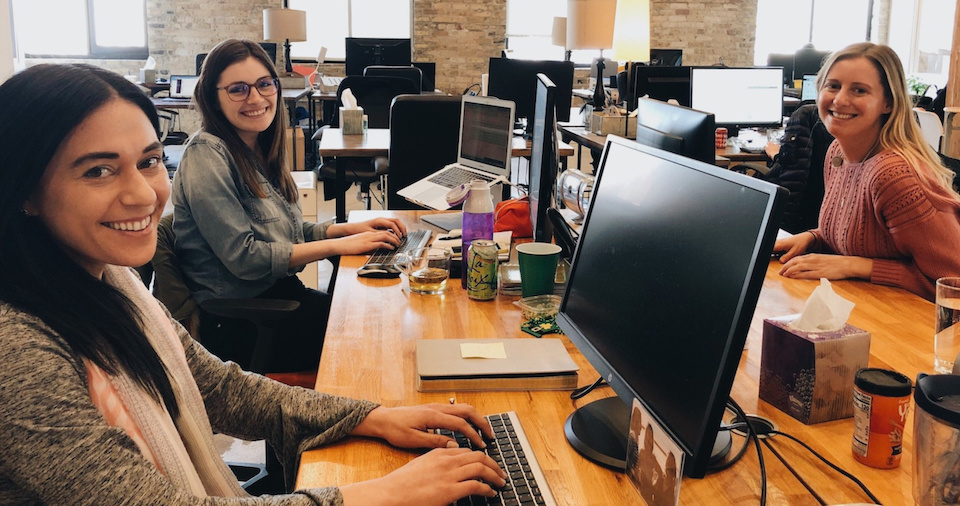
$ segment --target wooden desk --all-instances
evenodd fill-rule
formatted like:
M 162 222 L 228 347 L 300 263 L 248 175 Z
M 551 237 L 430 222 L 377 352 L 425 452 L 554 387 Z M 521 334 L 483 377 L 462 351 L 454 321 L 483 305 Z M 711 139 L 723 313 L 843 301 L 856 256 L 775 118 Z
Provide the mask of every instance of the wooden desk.
M 581 149 L 585 146 L 595 152 L 602 152 L 606 141 L 606 135 L 599 135 L 589 131 L 586 127 L 579 125 L 560 125 L 559 128 L 561 135 L 561 139 L 565 142 L 573 142 L 578 144 L 577 157 L 577 167 L 581 166 Z M 717 150 L 716 156 L 714 164 L 721 167 L 728 167 L 730 163 L 731 159 L 722 154 L 726 152 L 725 150 Z M 739 148 L 730 148 L 735 149 L 739 152 Z
M 638 496 L 624 475 L 588 462 L 567 444 L 562 430 L 564 420 L 577 407 L 613 393 L 604 387 L 577 401 L 570 400 L 567 392 L 418 393 L 415 386 L 415 340 L 422 338 L 480 338 L 527 337 L 519 330 L 520 316 L 511 296 L 488 302 L 469 301 L 457 283 L 451 283 L 442 296 L 411 295 L 404 280 L 381 280 L 358 278 L 355 273 L 366 257 L 342 257 L 317 382 L 318 391 L 370 399 L 391 406 L 447 401 L 450 396 L 473 405 L 484 413 L 517 410 L 553 493 L 560 505 L 592 505 L 639 504 Z M 913 412 L 908 416 L 901 467 L 891 470 L 872 469 L 854 462 L 851 453 L 853 418 L 807 426 L 757 399 L 762 318 L 797 313 L 818 282 L 786 279 L 776 274 L 780 264 L 773 260 L 769 268 L 731 395 L 749 413 L 759 413 L 774 420 L 780 430 L 800 438 L 843 468 L 858 476 L 886 504 L 912 504 L 911 491 Z M 836 281 L 833 286 L 840 295 L 857 303 L 849 322 L 872 333 L 870 366 L 896 369 L 914 379 L 918 372 L 933 370 L 933 304 L 904 291 L 857 281 Z M 418 453 L 396 449 L 379 441 L 353 438 L 303 454 L 297 487 L 345 484 L 376 478 L 402 466 Z M 756 452 L 751 448 L 741 461 L 728 470 L 698 480 L 685 478 L 681 484 L 681 505 L 758 504 L 759 476 Z M 771 442 L 829 504 L 869 502 L 857 487 L 820 463 L 795 444 L 781 437 Z M 770 504 L 807 505 L 819 504 L 767 449 L 765 453 Z M 597 374 L 565 336 L 566 347 L 580 367 L 580 385 L 591 383 Z M 402 217 L 410 228 L 431 228 L 417 217 L 432 212 L 376 212 Z M 370 219 L 371 213 L 354 211 L 350 219 Z M 734 452 L 743 440 L 734 436 Z
M 320 157 L 352 157 L 369 158 L 381 156 L 385 157 L 389 156 L 390 136 L 390 129 L 376 128 L 370 128 L 365 135 L 343 135 L 340 128 L 329 128 L 324 131 L 317 149 Z M 532 153 L 530 141 L 516 136 L 512 139 L 511 155 L 515 157 L 529 157 Z M 345 202 L 338 197 L 336 204 L 336 222 L 342 222 L 346 219 Z M 574 148 L 568 144 L 561 144 L 559 148 L 560 155 L 563 159 L 574 154 Z M 337 174 L 337 188 L 345 184 L 344 174 L 338 169 Z

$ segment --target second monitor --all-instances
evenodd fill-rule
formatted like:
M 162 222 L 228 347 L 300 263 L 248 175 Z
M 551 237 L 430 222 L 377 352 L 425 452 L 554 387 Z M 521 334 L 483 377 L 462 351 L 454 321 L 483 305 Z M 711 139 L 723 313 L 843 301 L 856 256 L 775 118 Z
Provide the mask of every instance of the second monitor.
M 345 72 L 347 76 L 361 76 L 365 67 L 373 65 L 402 65 L 407 66 L 411 65 L 411 39 L 369 38 L 361 38 L 347 37 L 345 41 Z
M 527 118 L 529 131 L 533 117 L 537 83 L 537 74 L 544 73 L 556 86 L 557 121 L 569 121 L 572 96 L 574 62 L 526 60 L 502 58 L 489 58 L 489 74 L 488 95 L 516 103 L 516 118 Z

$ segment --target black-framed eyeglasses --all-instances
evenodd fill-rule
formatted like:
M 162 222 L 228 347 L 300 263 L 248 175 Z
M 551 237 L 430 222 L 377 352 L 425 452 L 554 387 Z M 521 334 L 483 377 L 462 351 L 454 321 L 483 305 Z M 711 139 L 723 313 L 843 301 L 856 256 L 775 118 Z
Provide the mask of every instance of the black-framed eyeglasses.
M 226 86 L 216 88 L 219 90 L 225 90 L 232 101 L 238 102 L 246 100 L 249 96 L 251 88 L 255 88 L 261 96 L 271 96 L 276 94 L 278 90 L 278 82 L 276 78 L 270 77 L 263 77 L 250 84 L 242 82 L 232 83 Z

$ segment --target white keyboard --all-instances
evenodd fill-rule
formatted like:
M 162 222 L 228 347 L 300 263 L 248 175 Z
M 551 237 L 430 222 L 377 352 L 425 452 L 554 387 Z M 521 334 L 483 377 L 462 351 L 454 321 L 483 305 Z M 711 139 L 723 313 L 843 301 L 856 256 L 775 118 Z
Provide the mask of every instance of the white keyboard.
M 344 78 L 335 76 L 319 76 L 314 80 L 315 87 L 324 92 L 337 92 L 341 83 Z

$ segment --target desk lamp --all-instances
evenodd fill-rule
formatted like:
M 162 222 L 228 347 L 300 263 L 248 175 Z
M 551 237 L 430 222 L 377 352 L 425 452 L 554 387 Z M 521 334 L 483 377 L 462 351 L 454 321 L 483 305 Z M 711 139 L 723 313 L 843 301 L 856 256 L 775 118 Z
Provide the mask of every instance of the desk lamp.
M 613 60 L 627 62 L 626 69 L 627 83 L 625 88 L 628 96 L 623 97 L 628 108 L 633 107 L 636 102 L 632 67 L 635 62 L 644 62 L 650 60 L 650 11 L 649 0 L 617 0 L 616 17 L 613 33 Z
M 565 56 L 564 61 L 571 61 L 571 50 L 567 48 L 566 41 L 567 21 L 567 17 L 554 17 L 553 20 L 551 36 L 553 45 L 564 47 Z
M 299 75 L 294 73 L 290 53 L 290 42 L 299 42 L 306 41 L 306 11 L 283 8 L 269 8 L 263 10 L 264 40 L 284 43 L 285 69 L 284 77 L 295 77 Z
M 566 35 L 567 49 L 600 49 L 600 57 L 597 64 L 597 79 L 594 97 L 594 108 L 599 111 L 603 109 L 606 101 L 603 84 L 603 50 L 612 48 L 613 43 L 614 20 L 617 9 L 617 0 L 568 0 L 567 9 L 567 31 Z

